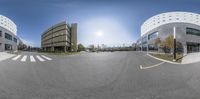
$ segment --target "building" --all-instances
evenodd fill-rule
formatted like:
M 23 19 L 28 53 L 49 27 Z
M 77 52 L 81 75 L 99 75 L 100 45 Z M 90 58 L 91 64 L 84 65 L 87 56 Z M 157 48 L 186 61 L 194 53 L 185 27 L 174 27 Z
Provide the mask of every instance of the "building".
M 0 15 L 0 52 L 3 51 L 17 51 L 18 48 L 17 47 L 18 42 L 17 31 L 17 27 L 15 23 L 13 21 L 6 17 L 2 15 Z
M 155 50 L 158 51 L 162 51 L 160 44 L 156 45 L 155 46 L 155 41 L 158 37 L 161 41 L 163 40 L 171 35 L 173 36 L 174 31 L 175 29 L 176 35 L 176 39 L 182 46 L 182 48 L 178 50 L 181 51 L 185 54 L 193 52 L 199 52 L 200 50 L 200 15 L 195 13 L 187 12 L 166 12 L 168 13 L 164 13 L 153 16 L 144 22 L 141 27 L 141 36 L 137 42 L 137 49 L 139 49 L 145 51 Z
M 76 51 L 77 51 L 77 25 L 78 24 L 74 23 L 70 25 L 69 24 L 65 22 L 62 22 L 57 24 L 53 26 L 52 26 L 44 32 L 42 33 L 41 38 L 41 46 L 43 51 L 58 52 Z

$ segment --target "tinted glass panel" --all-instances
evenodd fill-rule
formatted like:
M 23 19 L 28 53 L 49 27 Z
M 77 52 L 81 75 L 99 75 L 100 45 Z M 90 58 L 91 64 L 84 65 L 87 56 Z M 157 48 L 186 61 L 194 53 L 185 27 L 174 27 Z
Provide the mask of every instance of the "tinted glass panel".
M 200 30 L 192 28 L 186 28 L 186 34 L 194 35 L 199 36 L 200 36 Z
M 14 42 L 18 43 L 17 42 L 17 39 L 15 38 L 14 37 Z
M 148 35 L 148 40 L 151 40 L 157 38 L 158 34 L 158 32 L 154 32 Z
M 0 37 L 2 37 L 2 31 L 0 31 Z
M 5 34 L 5 38 L 9 40 L 12 40 L 12 36 L 10 34 L 6 33 Z
M 142 38 L 142 43 L 145 44 L 147 43 L 147 37 L 146 36 Z

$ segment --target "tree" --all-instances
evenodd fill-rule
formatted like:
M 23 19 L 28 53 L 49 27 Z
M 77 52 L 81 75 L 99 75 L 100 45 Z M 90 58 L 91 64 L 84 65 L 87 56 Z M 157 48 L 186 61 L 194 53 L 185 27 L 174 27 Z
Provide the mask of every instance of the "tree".
M 183 47 L 182 43 L 177 41 L 176 44 L 177 53 L 183 53 Z
M 154 46 L 159 46 L 157 45 L 161 44 L 161 39 L 160 38 L 156 38 L 154 42 Z
M 161 41 L 160 47 L 163 48 L 164 52 L 167 53 L 171 52 L 174 47 L 174 42 L 173 35 L 171 35 L 166 38 L 165 39 L 162 43 Z M 183 50 L 183 46 L 182 43 L 177 41 L 176 44 L 176 49 L 180 52 L 184 51 Z
M 173 40 L 173 35 L 168 36 L 165 40 L 165 44 L 166 48 L 171 49 L 172 49 L 174 45 Z
M 78 44 L 78 52 L 83 51 L 85 51 L 85 47 L 81 44 Z
M 183 46 L 181 42 L 176 42 L 176 48 L 183 48 Z
M 165 40 L 161 42 L 160 46 L 166 54 L 167 53 L 168 53 L 172 51 L 174 43 L 173 45 L 173 35 L 171 35 L 166 38 L 165 39 Z
M 153 43 L 154 47 L 154 48 L 158 49 L 158 46 L 161 45 L 161 41 L 162 42 L 160 38 L 156 38 Z

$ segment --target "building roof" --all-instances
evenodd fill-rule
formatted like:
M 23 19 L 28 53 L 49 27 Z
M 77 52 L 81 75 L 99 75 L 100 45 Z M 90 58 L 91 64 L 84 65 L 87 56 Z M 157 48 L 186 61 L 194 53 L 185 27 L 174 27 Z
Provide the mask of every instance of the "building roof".
M 141 29 L 141 36 L 142 36 L 153 29 L 165 24 L 174 23 L 188 23 L 198 25 L 200 26 L 200 14 L 198 14 L 190 12 L 165 12 L 167 13 L 162 13 L 151 17 L 142 24 Z

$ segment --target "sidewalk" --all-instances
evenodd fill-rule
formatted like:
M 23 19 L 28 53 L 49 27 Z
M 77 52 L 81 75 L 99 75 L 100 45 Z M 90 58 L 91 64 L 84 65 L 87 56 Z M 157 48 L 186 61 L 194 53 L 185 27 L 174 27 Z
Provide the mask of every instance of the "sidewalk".
M 182 64 L 187 64 L 191 63 L 200 62 L 200 52 L 195 52 L 197 53 L 189 53 L 185 56 L 184 56 L 182 60 Z
M 6 52 L 0 52 L 0 62 L 7 59 L 12 57 L 16 55 L 14 54 L 10 54 Z

